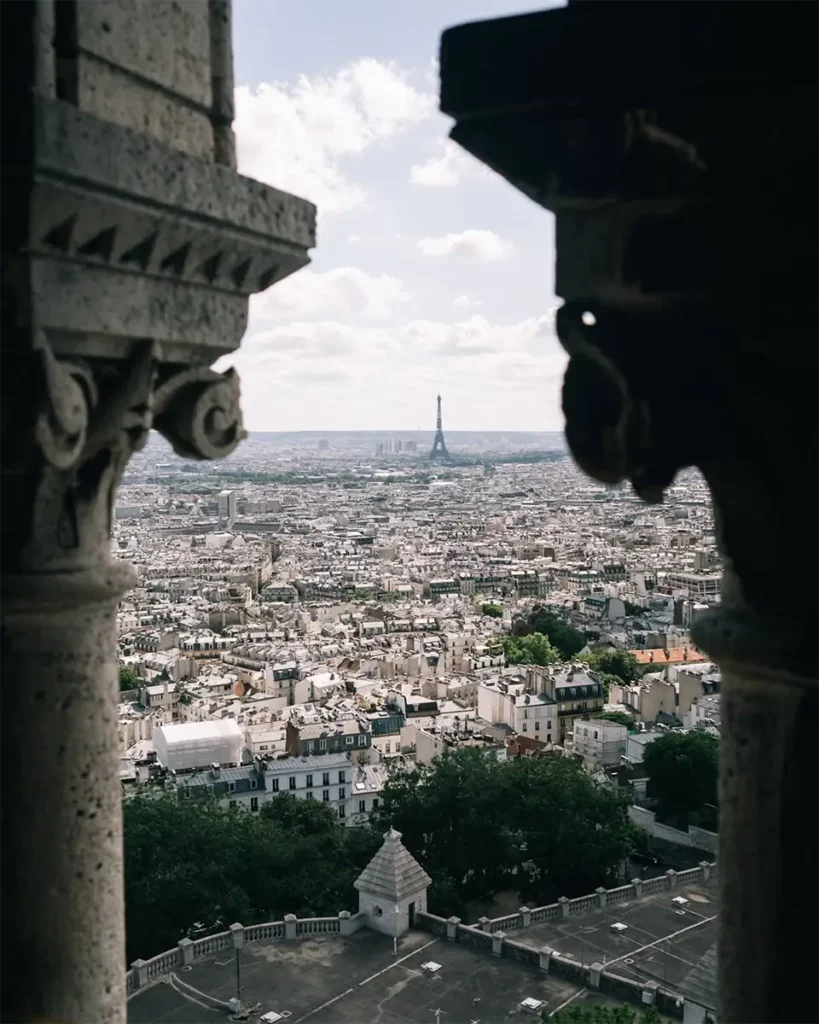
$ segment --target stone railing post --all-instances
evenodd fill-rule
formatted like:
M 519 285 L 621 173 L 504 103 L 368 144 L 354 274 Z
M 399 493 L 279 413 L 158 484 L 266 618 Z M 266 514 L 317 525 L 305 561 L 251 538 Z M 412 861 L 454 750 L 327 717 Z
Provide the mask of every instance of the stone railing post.
M 645 1005 L 656 1005 L 657 995 L 659 988 L 659 983 L 656 981 L 647 981 L 642 987 L 642 1000 Z
M 668 880 L 668 889 L 675 889 L 677 882 L 677 872 L 673 869 L 668 869 L 665 874 Z
M 592 989 L 600 989 L 600 980 L 604 965 L 598 962 L 594 962 L 589 967 L 589 984 Z
M 351 913 L 345 910 L 338 913 L 339 923 L 339 934 L 342 936 L 348 936 L 352 934 Z
M 289 914 L 284 916 L 285 930 L 285 939 L 290 940 L 296 939 L 297 935 L 297 916 L 293 914 Z
M 633 878 L 630 883 L 634 890 L 634 894 L 635 898 L 639 898 L 642 896 L 643 886 L 643 880 L 638 878 Z
M 505 933 L 501 930 L 492 933 L 492 955 L 498 957 L 502 956 L 502 952 L 505 935 Z
M 188 966 L 192 965 L 194 961 L 195 949 L 193 941 L 187 937 L 182 939 L 178 942 L 180 966 Z
M 519 911 L 521 918 L 521 927 L 525 929 L 529 927 L 531 923 L 531 909 L 525 906 L 522 906 Z
M 561 911 L 561 917 L 565 919 L 569 917 L 571 912 L 570 901 L 567 897 L 563 896 L 558 898 L 557 903 L 559 904 Z
M 710 880 L 711 875 L 712 867 L 711 863 L 707 861 L 702 861 L 699 865 L 701 870 L 702 878 L 705 882 L 706 881 Z
M 552 948 L 548 946 L 543 946 L 539 952 L 539 969 L 545 973 L 548 973 L 550 968 L 551 959 L 553 952 Z
M 457 941 L 457 931 L 458 927 L 462 920 L 456 916 L 452 916 L 446 920 L 446 936 L 449 941 Z
M 125 1020 L 125 959 L 116 628 L 117 605 L 137 579 L 133 568 L 111 557 L 112 505 L 126 462 L 156 428 L 185 459 L 212 459 L 231 453 L 244 437 L 236 372 L 216 373 L 211 364 L 237 349 L 247 326 L 248 298 L 305 265 L 314 239 L 315 210 L 310 204 L 235 174 L 231 123 L 233 87 L 229 1 L 188 5 L 76 0 L 70 18 L 53 20 L 53 2 L 0 5 L 4 40 L 28 40 L 2 60 L 2 90 L 16 116 L 3 119 L 4 152 L 14 153 L 14 170 L 2 190 L 4 292 L 0 365 L 2 396 L 2 675 L 6 682 L 0 731 L 2 758 L 2 1016 L 10 1020 L 51 1019 L 116 1024 Z M 116 103 L 110 103 L 108 81 L 119 82 Z M 168 116 L 146 118 L 158 101 Z M 139 54 L 126 36 L 140 39 Z
M 594 890 L 598 898 L 598 905 L 601 907 L 605 907 L 607 903 L 607 890 L 603 887 L 598 887 Z
M 478 919 L 477 925 L 480 929 L 485 932 L 491 931 L 490 923 L 491 924 L 489 917 L 484 916 Z
M 232 942 L 232 948 L 236 949 L 241 948 L 245 945 L 245 931 L 243 926 L 239 923 L 230 924 L 229 930 L 231 934 Z
M 136 959 L 131 965 L 136 981 L 136 988 L 138 989 L 143 987 L 148 983 L 147 966 L 147 962 L 142 959 Z

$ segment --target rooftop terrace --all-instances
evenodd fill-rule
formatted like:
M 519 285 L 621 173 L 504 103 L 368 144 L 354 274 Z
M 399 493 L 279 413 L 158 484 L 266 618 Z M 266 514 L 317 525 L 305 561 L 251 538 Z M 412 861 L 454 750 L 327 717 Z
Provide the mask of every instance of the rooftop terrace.
M 243 1004 L 261 1003 L 260 1013 L 288 1013 L 287 1024 L 359 1024 L 370 1021 L 398 1024 L 435 1021 L 434 1010 L 440 1007 L 442 1024 L 505 1020 L 527 997 L 541 1000 L 547 1010 L 554 1010 L 567 1000 L 615 1005 L 617 1001 L 550 974 L 541 973 L 516 960 L 487 956 L 473 948 L 412 930 L 399 939 L 397 957 L 390 938 L 365 929 L 351 936 L 317 935 L 286 943 L 255 943 L 240 950 Z M 226 1013 L 206 1008 L 176 991 L 166 979 L 133 995 L 128 1004 L 129 1024 L 198 1024 L 225 1019 Z M 234 951 L 226 949 L 177 972 L 187 985 L 225 1002 L 236 993 Z M 432 976 L 421 968 L 430 960 L 441 966 Z
M 642 982 L 655 981 L 672 990 L 678 990 L 683 980 L 715 942 L 718 911 L 716 880 L 711 879 L 609 904 L 604 907 L 587 909 L 581 914 L 547 920 L 508 932 L 511 939 L 536 947 L 549 946 L 556 952 L 587 965 L 598 962 L 623 977 Z M 625 930 L 612 928 L 616 924 L 626 925 Z

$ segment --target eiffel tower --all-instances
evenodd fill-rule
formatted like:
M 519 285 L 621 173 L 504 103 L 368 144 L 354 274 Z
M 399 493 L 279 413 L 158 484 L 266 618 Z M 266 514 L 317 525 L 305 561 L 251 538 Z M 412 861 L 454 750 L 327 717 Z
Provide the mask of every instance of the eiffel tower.
M 449 460 L 450 457 L 447 449 L 442 427 L 441 398 L 440 393 L 437 397 L 437 415 L 436 432 L 431 452 L 429 457 L 431 460 L 442 459 Z

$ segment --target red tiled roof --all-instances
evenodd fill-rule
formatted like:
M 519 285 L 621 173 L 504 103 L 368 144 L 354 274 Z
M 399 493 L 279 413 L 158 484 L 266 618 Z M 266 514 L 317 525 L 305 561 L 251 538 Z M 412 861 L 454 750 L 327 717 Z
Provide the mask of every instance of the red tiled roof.
M 660 665 L 692 663 L 700 663 L 709 660 L 693 647 L 684 648 L 679 647 L 666 650 L 662 649 L 634 650 L 629 653 L 634 655 L 638 663 L 642 665 L 655 664 Z

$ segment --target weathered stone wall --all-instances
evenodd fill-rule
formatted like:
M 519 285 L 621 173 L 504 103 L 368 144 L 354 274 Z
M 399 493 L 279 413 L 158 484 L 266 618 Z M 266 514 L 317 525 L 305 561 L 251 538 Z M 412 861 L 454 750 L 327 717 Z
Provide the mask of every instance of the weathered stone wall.
M 172 3 L 135 3 L 131 0 L 96 0 L 92 3 L 58 3 L 55 13 L 58 44 L 55 56 L 55 96 L 104 120 L 152 136 L 177 149 L 206 160 L 233 165 L 232 142 L 227 154 L 221 151 L 223 129 L 232 119 L 232 70 L 230 64 L 230 5 L 202 0 L 176 0 Z

